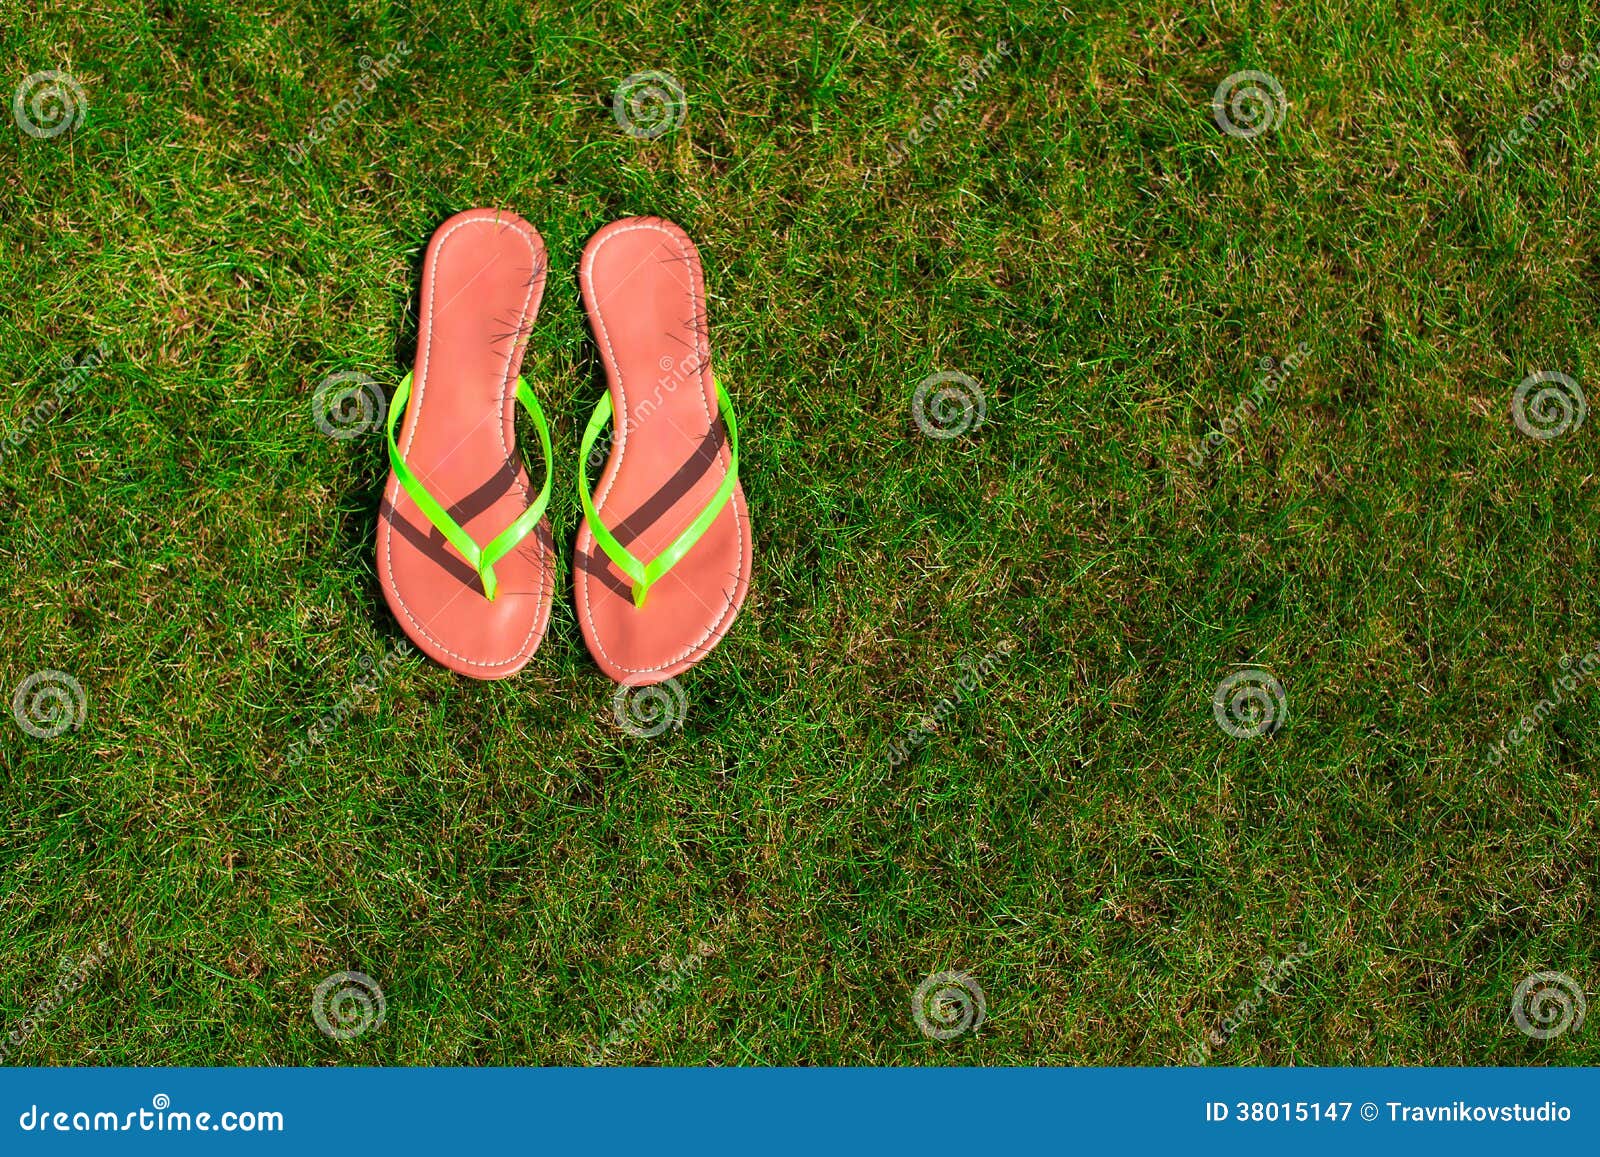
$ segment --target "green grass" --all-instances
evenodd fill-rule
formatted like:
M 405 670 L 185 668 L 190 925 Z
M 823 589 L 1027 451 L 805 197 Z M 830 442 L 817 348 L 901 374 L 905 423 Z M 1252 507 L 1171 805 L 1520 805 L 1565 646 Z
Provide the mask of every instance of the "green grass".
M 103 344 L 108 356 L 0 468 L 1 691 L 48 667 L 81 681 L 87 720 L 56 740 L 34 739 L 0 715 L 0 1033 L 53 991 L 62 961 L 111 942 L 105 963 L 9 1055 L 11 1063 L 580 1063 L 603 1043 L 615 1064 L 1180 1064 L 1243 1003 L 1253 1007 L 1211 1064 L 1593 1063 L 1600 1023 L 1538 1042 L 1513 1025 L 1512 992 L 1533 971 L 1558 970 L 1595 992 L 1600 678 L 1586 678 L 1496 767 L 1484 756 L 1600 635 L 1600 414 L 1546 442 L 1517 429 L 1511 393 L 1534 370 L 1570 373 L 1598 405 L 1600 73 L 1573 87 L 1502 164 L 1490 146 L 1559 88 L 1560 60 L 1600 45 L 1598 19 L 1580 3 L 1436 3 L 1164 4 L 591 5 L 558 17 L 499 0 L 405 10 L 307 0 L 244 19 L 218 1 L 47 3 L 0 16 L 0 432 L 12 430 L 64 380 L 60 362 Z M 515 209 L 543 232 L 553 269 L 525 368 L 556 428 L 556 537 L 570 563 L 577 435 L 603 385 L 574 279 L 585 239 L 616 216 L 656 213 L 683 224 L 705 255 L 713 354 L 739 405 L 756 548 L 752 594 L 728 640 L 683 679 L 684 726 L 651 740 L 624 734 L 561 588 L 548 640 L 521 677 L 482 685 L 405 657 L 366 695 L 351 689 L 400 639 L 372 565 L 382 436 L 334 441 L 312 422 L 311 393 L 328 373 L 361 370 L 391 388 L 411 363 L 421 247 L 445 216 L 476 205 Z M 618 82 L 647 68 L 671 71 L 690 98 L 683 124 L 655 141 L 624 135 L 609 109 Z M 1241 665 L 1271 671 L 1288 703 L 1271 738 L 1233 739 L 1213 719 L 1212 690 Z M 45 68 L 72 72 L 88 110 L 70 134 L 35 140 L 7 116 L 12 85 Z M 968 373 L 985 393 L 985 422 L 954 441 L 924 437 L 910 417 L 916 385 L 936 370 Z M 975 976 L 988 1002 L 979 1030 L 942 1042 L 918 1031 L 910 996 L 936 970 Z M 312 990 L 345 968 L 375 977 L 388 1001 L 384 1024 L 347 1042 L 317 1031 Z M 1282 123 L 1250 140 L 1219 131 L 1211 93 L 1237 70 L 1268 70 L 1288 95 Z M 1244 428 L 1196 468 L 1185 457 L 1255 389 L 1259 362 L 1305 344 L 1305 356 Z M 401 40 L 404 63 L 299 166 L 286 152 Z M 1013 51 L 897 168 L 886 159 L 1001 37 Z M 317 719 L 353 697 L 352 715 L 297 767 L 285 755 Z M 890 746 L 949 697 L 936 731 L 898 763 Z M 970 693 L 957 691 L 966 664 L 1010 649 Z

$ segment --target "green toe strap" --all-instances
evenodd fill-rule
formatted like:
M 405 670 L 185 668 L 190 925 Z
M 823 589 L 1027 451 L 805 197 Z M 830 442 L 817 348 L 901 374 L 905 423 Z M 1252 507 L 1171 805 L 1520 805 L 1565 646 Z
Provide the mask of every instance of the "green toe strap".
M 480 548 L 450 515 L 442 504 L 431 495 L 406 464 L 396 443 L 395 429 L 411 393 L 412 374 L 408 373 L 397 389 L 391 403 L 387 426 L 387 440 L 391 465 L 403 488 L 420 510 L 477 573 L 486 596 L 491 602 L 496 598 L 497 586 L 493 565 L 511 552 L 538 524 L 544 515 L 551 493 L 551 441 L 547 423 L 535 396 L 519 375 L 516 397 L 532 418 L 540 439 L 545 463 L 545 481 L 540 493 L 527 510 L 485 547 Z
M 620 543 L 601 521 L 591 495 L 587 475 L 588 456 L 598 435 L 613 418 L 613 405 L 609 391 L 602 396 L 591 417 L 581 443 L 577 483 L 578 495 L 595 541 L 631 583 L 635 607 L 643 607 L 650 588 L 687 554 L 710 527 L 729 500 L 737 484 L 739 450 L 737 421 L 731 399 L 720 383 L 714 381 L 720 411 L 727 428 L 730 459 L 726 476 L 707 504 L 689 526 L 661 553 L 649 563 L 642 563 Z

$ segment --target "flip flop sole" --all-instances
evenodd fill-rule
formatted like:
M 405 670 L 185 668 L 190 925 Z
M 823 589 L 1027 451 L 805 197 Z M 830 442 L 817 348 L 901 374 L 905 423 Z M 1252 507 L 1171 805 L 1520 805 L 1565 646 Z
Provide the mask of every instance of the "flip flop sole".
M 514 214 L 478 208 L 452 216 L 438 228 L 428 246 L 422 280 L 418 346 L 412 396 L 397 443 L 406 464 L 476 542 L 487 543 L 528 508 L 537 492 L 520 461 L 515 435 L 516 386 L 527 336 L 542 296 L 548 262 L 538 231 Z M 518 672 L 537 650 L 547 628 L 554 592 L 555 557 L 553 538 L 546 520 L 495 566 L 500 586 L 495 600 L 486 599 L 477 574 L 421 512 L 391 470 L 381 505 L 377 539 L 378 574 L 385 597 L 401 626 L 423 652 L 453 671 L 479 679 L 505 678 Z
M 614 410 L 611 452 L 594 490 L 596 510 L 620 543 L 643 561 L 654 558 L 696 519 L 727 475 L 730 457 L 711 373 L 703 270 L 697 250 L 680 227 L 657 218 L 631 218 L 606 225 L 585 247 L 580 270 L 580 289 L 606 371 Z M 749 589 L 752 555 L 751 524 L 742 489 L 735 488 L 726 506 L 685 557 L 652 586 L 644 607 L 635 607 L 630 584 L 595 542 L 586 519 L 579 531 L 575 550 L 574 595 L 581 631 L 598 666 L 620 684 L 645 685 L 663 681 L 697 663 L 726 635 Z

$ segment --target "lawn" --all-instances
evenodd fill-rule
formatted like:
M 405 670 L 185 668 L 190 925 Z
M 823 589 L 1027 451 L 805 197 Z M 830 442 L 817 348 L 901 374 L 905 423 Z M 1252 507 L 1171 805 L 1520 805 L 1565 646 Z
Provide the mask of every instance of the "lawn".
M 0 1049 L 11 1064 L 1582 1064 L 1600 1060 L 1600 1027 L 1579 1008 L 1599 988 L 1600 432 L 1595 314 L 1600 301 L 1600 16 L 1573 2 L 1214 4 L 626 4 L 288 2 L 254 17 L 218 0 L 42 2 L 0 10 L 0 674 L 11 717 L 0 716 Z M 445 217 L 476 205 L 516 210 L 544 234 L 551 276 L 523 369 L 554 425 L 560 585 L 548 639 L 522 675 L 497 684 L 462 679 L 407 651 L 374 573 L 376 506 L 388 469 L 381 428 L 322 408 L 331 374 L 389 395 L 412 362 L 422 248 Z M 640 213 L 681 223 L 705 257 L 713 364 L 737 401 L 755 549 L 751 595 L 726 641 L 679 681 L 668 728 L 642 735 L 586 652 L 570 600 L 577 441 L 604 382 L 575 279 L 583 243 L 607 221 Z

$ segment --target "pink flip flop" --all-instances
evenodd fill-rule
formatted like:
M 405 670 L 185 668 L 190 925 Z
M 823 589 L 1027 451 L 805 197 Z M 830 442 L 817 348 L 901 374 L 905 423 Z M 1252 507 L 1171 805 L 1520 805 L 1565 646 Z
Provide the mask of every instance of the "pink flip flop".
M 730 397 L 711 375 L 703 269 L 696 247 L 678 226 L 654 217 L 612 222 L 588 241 L 579 274 L 582 296 L 606 370 L 609 389 L 594 411 L 581 447 L 577 489 L 585 514 L 575 549 L 574 589 L 580 627 L 597 665 L 620 684 L 644 685 L 662 682 L 700 661 L 726 635 L 749 589 L 752 553 L 750 520 L 738 478 L 738 428 Z M 588 456 L 598 434 L 614 420 L 611 451 L 593 497 L 587 488 Z
M 554 590 L 555 546 L 543 514 L 550 492 L 549 432 L 537 402 L 519 374 L 526 339 L 542 295 L 547 269 L 546 249 L 537 231 L 517 215 L 483 208 L 456 214 L 439 227 L 429 244 L 423 272 L 414 398 L 409 374 L 392 400 L 388 424 L 391 471 L 382 499 L 377 537 L 378 574 L 386 599 L 403 629 L 423 652 L 453 671 L 480 679 L 505 678 L 518 672 L 538 649 L 548 624 Z M 516 450 L 514 415 L 518 400 L 530 411 L 544 449 L 544 490 L 536 494 Z M 394 429 L 403 409 L 407 420 L 397 439 Z

